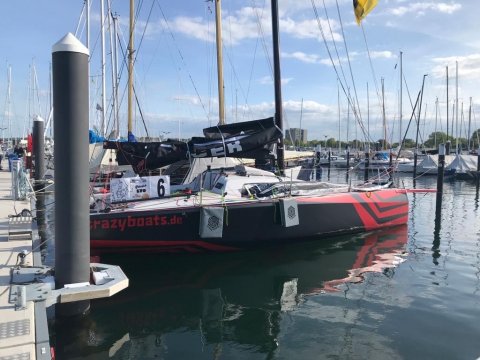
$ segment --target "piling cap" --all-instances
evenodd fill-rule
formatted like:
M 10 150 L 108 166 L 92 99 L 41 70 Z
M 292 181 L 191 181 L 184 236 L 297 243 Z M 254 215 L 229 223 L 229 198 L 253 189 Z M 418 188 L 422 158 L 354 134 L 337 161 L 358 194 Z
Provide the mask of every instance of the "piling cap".
M 34 121 L 40 122 L 44 122 L 44 120 L 41 116 L 37 115 L 34 115 L 33 118 Z
M 84 54 L 89 55 L 89 51 L 72 33 L 68 33 L 61 39 L 57 43 L 53 45 L 52 49 L 52 53 L 59 52 L 75 52 Z

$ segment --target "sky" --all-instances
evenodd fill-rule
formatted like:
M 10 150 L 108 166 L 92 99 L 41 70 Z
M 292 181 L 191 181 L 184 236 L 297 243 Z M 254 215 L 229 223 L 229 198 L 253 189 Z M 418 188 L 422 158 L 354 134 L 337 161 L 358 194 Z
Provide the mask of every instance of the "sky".
M 477 4 L 472 0 L 429 1 L 381 0 L 360 26 L 356 24 L 351 0 L 279 0 L 281 69 L 284 128 L 300 128 L 308 130 L 308 139 L 365 140 L 366 133 L 374 142 L 384 137 L 383 108 L 385 112 L 387 142 L 397 142 L 405 133 L 425 75 L 421 108 L 420 135 L 423 140 L 434 130 L 446 132 L 448 116 L 450 133 L 465 138 L 470 119 L 472 132 L 480 127 L 480 45 Z M 147 135 L 168 138 L 202 136 L 202 128 L 218 124 L 218 100 L 216 65 L 214 3 L 203 0 L 194 1 L 136 0 L 137 17 L 135 31 L 135 89 L 138 105 L 135 109 L 134 133 L 138 136 Z M 0 34 L 0 118 L 2 137 L 23 136 L 31 129 L 33 115 L 38 114 L 47 119 L 50 109 L 51 96 L 50 75 L 52 46 L 70 31 L 87 46 L 84 0 L 17 0 L 0 2 L 3 30 Z M 274 116 L 270 0 L 222 0 L 222 37 L 226 122 L 230 123 Z M 91 128 L 101 129 L 102 86 L 101 72 L 100 0 L 91 0 L 90 21 L 90 101 L 89 122 Z M 111 7 L 118 20 L 119 123 L 121 135 L 126 135 L 126 85 L 125 52 L 128 35 L 129 4 L 127 0 L 111 0 Z M 107 20 L 105 38 L 106 132 L 113 130 L 112 109 L 112 85 L 110 32 Z M 415 138 L 416 125 L 413 121 L 405 137 Z M 400 53 L 402 53 L 402 83 L 400 87 Z M 347 97 L 355 106 L 348 106 Z

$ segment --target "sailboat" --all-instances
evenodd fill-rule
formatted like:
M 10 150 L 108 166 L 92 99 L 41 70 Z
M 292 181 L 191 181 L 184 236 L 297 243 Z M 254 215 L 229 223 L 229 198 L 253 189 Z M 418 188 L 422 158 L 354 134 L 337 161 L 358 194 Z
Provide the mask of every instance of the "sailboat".
M 145 251 L 170 252 L 186 251 L 190 252 L 213 251 L 224 252 L 277 244 L 283 242 L 296 242 L 336 234 L 355 233 L 405 224 L 408 218 L 408 200 L 406 190 L 368 184 L 357 187 L 313 181 L 299 181 L 294 171 L 284 171 L 283 127 L 278 29 L 278 0 L 271 0 L 274 61 L 275 111 L 274 117 L 246 122 L 218 126 L 204 129 L 204 138 L 194 138 L 187 143 L 169 141 L 157 143 L 120 143 L 110 144 L 129 161 L 135 162 L 134 167 L 137 171 L 153 166 L 157 167 L 183 157 L 250 157 L 258 160 L 270 158 L 270 149 L 275 148 L 277 173 L 240 165 L 233 168 L 208 169 L 201 173 L 189 184 L 170 186 L 168 177 L 161 176 L 135 179 L 111 185 L 112 202 L 90 214 L 90 233 L 92 253 Z

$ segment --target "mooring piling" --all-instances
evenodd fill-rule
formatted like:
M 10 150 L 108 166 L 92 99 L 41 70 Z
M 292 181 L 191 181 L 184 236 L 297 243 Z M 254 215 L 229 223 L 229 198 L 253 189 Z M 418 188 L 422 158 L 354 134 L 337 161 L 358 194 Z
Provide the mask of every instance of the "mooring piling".
M 46 239 L 45 227 L 46 229 L 45 213 L 46 209 L 45 204 L 45 197 L 44 192 L 45 184 L 44 180 L 45 170 L 45 155 L 44 132 L 44 120 L 38 115 L 34 117 L 32 134 L 33 140 L 33 149 L 34 171 L 34 188 L 36 195 L 36 216 L 39 234 L 44 244 Z
M 44 120 L 40 116 L 36 116 L 33 122 L 33 153 L 34 161 L 35 165 L 34 170 L 35 190 L 37 191 L 43 189 L 43 183 L 45 172 L 45 155 L 44 132 Z
M 441 216 L 441 210 L 443 194 L 444 175 L 445 161 L 445 156 L 446 148 L 444 144 L 440 144 L 438 151 L 438 165 L 437 182 L 436 205 L 436 211 L 435 216 L 436 220 L 439 220 Z
M 369 165 L 370 149 L 369 145 L 366 145 L 365 148 L 365 161 L 364 166 L 365 164 L 364 175 L 364 181 L 366 182 L 368 181 Z
M 52 47 L 53 96 L 54 116 L 55 121 L 54 134 L 55 139 L 54 158 L 56 192 L 55 217 L 55 271 L 56 289 L 61 288 L 68 284 L 88 283 L 90 276 L 89 193 L 88 187 L 89 179 L 88 154 L 88 121 L 89 117 L 88 100 L 88 68 L 89 50 L 70 32 Z M 68 316 L 83 314 L 89 309 L 91 303 L 87 300 L 58 305 L 56 311 L 57 315 Z

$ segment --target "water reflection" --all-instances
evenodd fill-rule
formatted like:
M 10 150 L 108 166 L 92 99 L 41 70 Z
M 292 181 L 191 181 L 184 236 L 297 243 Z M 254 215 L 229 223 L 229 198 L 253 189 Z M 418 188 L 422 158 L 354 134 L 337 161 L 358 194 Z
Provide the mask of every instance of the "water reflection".
M 331 239 L 248 252 L 225 254 L 218 254 L 129 257 L 124 255 L 106 258 L 102 258 L 102 262 L 119 264 L 130 279 L 130 288 L 112 298 L 92 302 L 91 312 L 86 318 L 56 322 L 57 343 L 63 346 L 57 349 L 58 359 L 69 358 L 95 359 L 99 358 L 142 359 L 161 357 L 166 359 L 191 358 L 199 359 L 217 357 L 220 353 L 234 350 L 236 354 L 242 353 L 249 358 L 272 356 L 277 348 L 283 318 L 307 302 L 309 295 L 338 290 L 344 283 L 362 282 L 365 272 L 382 272 L 389 277 L 393 274 L 389 269 L 402 261 L 407 239 L 407 227 L 403 226 L 351 237 L 337 237 Z

